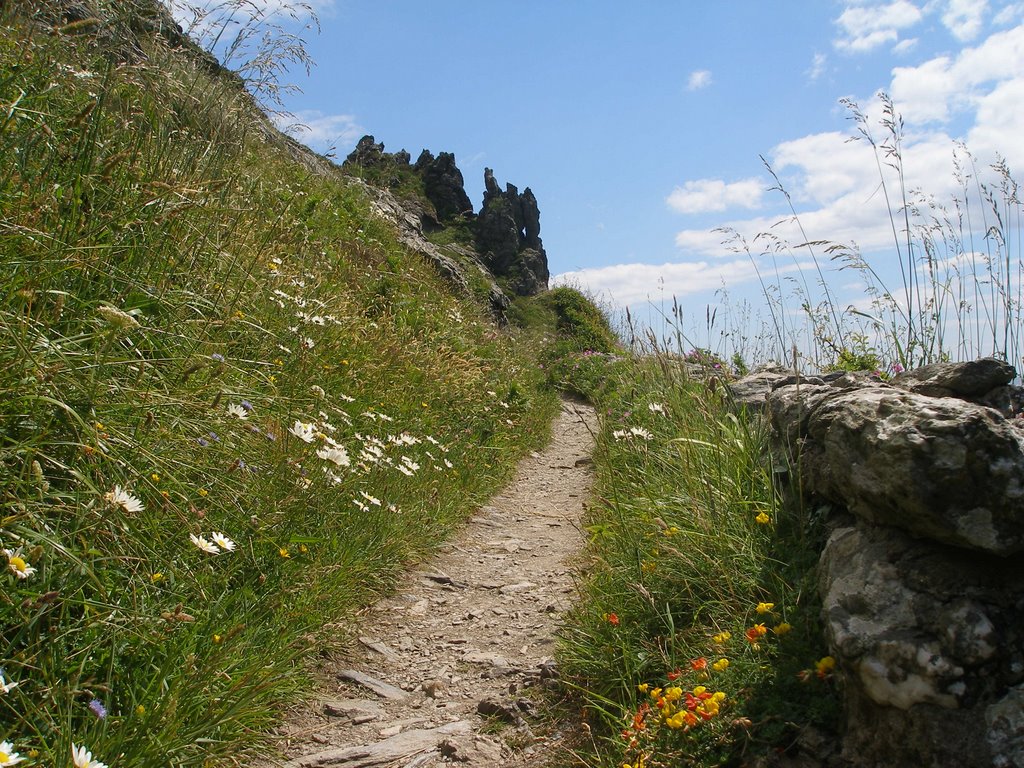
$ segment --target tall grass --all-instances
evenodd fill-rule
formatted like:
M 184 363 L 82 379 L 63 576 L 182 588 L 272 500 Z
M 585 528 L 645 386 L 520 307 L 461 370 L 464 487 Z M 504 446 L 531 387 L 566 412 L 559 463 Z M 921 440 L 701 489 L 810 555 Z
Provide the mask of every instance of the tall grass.
M 1022 208 L 1017 182 L 1002 158 L 983 168 L 964 143 L 958 142 L 951 147 L 951 170 L 957 191 L 945 201 L 909 185 L 904 126 L 895 104 L 885 93 L 879 94 L 881 117 L 875 124 L 853 100 L 842 100 L 856 129 L 851 139 L 866 146 L 865 162 L 873 163 L 878 173 L 878 194 L 884 197 L 892 245 L 887 251 L 865 255 L 855 244 L 809 237 L 788 191 L 769 163 L 762 158 L 776 190 L 783 196 L 792 215 L 777 224 L 795 226 L 799 236 L 794 242 L 769 229 L 749 240 L 733 228 L 721 228 L 725 247 L 748 258 L 756 271 L 763 305 L 743 308 L 707 345 L 727 358 L 736 355 L 748 362 L 791 362 L 795 348 L 805 369 L 870 368 L 894 371 L 941 361 L 997 356 L 1019 366 L 1024 362 L 1024 340 L 1021 335 L 1024 307 L 1024 264 L 1021 247 Z M 849 283 L 852 272 L 863 294 L 844 307 L 837 281 Z
M 145 58 L 124 62 L 78 27 L 37 35 L 9 5 L 3 12 L 0 40 L 0 296 L 0 478 L 4 592 L 0 593 L 0 738 L 39 765 L 68 765 L 72 746 L 87 747 L 96 759 L 117 766 L 229 764 L 262 750 L 261 734 L 303 683 L 308 653 L 345 642 L 354 610 L 390 588 L 408 563 L 421 557 L 508 476 L 519 454 L 542 439 L 555 404 L 534 361 L 532 342 L 496 331 L 483 308 L 449 294 L 426 263 L 404 249 L 353 184 L 308 175 L 259 139 L 258 117 L 232 84 L 222 84 L 181 55 L 145 38 Z
M 649 343 L 641 354 L 621 359 L 608 372 L 611 382 L 597 394 L 602 426 L 598 437 L 596 494 L 587 514 L 588 557 L 579 600 L 561 636 L 560 659 L 567 678 L 579 696 L 594 742 L 581 748 L 580 761 L 589 765 L 720 765 L 791 746 L 805 726 L 829 727 L 836 706 L 834 693 L 815 667 L 824 654 L 813 575 L 818 530 L 802 510 L 785 508 L 773 481 L 774 469 L 767 425 L 751 414 L 730 410 L 722 392 L 728 366 L 706 351 L 669 348 Z

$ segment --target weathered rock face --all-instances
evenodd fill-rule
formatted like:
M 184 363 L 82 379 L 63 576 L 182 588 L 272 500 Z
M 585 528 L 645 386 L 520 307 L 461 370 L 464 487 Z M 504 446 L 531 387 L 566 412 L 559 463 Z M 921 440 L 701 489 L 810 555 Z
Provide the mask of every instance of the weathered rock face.
M 945 766 L 954 754 L 958 766 L 1016 766 L 1024 752 L 1024 732 L 1020 710 L 1011 725 L 1015 705 L 1019 707 L 1024 658 L 1024 560 L 983 558 L 959 548 L 938 546 L 891 529 L 859 524 L 834 530 L 822 555 L 820 577 L 829 646 L 845 675 L 846 733 L 844 752 L 857 766 L 898 765 Z
M 547 289 L 549 276 L 547 258 L 540 237 L 539 210 L 535 196 L 528 187 L 521 195 L 513 184 L 507 184 L 505 191 L 501 190 L 490 168 L 484 170 L 485 190 L 482 207 L 476 223 L 476 237 L 478 248 L 484 256 L 485 263 L 496 275 L 507 277 L 514 291 L 520 295 L 532 295 Z
M 810 386 L 805 383 L 778 387 L 768 397 L 773 423 L 790 439 L 802 442 L 801 473 L 807 491 L 838 503 L 869 522 L 897 527 L 930 539 L 1005 556 L 1024 550 L 1024 435 L 993 409 L 952 398 L 932 398 L 877 384 L 851 389 L 828 385 Z
M 507 322 L 506 312 L 512 303 L 495 282 L 476 254 L 469 249 L 451 245 L 442 248 L 430 242 L 424 235 L 424 213 L 407 200 L 400 200 L 386 190 L 367 187 L 374 200 L 374 212 L 391 222 L 397 229 L 400 241 L 412 250 L 420 254 L 431 263 L 442 277 L 458 292 L 464 295 L 471 295 L 470 283 L 462 264 L 468 264 L 470 269 L 477 269 L 489 285 L 489 301 L 491 313 L 500 324 Z
M 842 675 L 846 712 L 843 758 L 852 766 L 1024 766 L 1024 538 L 1024 420 L 1015 404 L 1017 391 L 1006 386 L 1015 376 L 1013 368 L 995 360 L 963 364 L 944 364 L 901 375 L 890 384 L 865 374 L 840 374 L 796 379 L 780 370 L 732 386 L 734 400 L 767 410 L 782 451 L 787 452 L 808 500 L 833 508 L 833 530 L 821 556 L 819 578 L 829 648 Z M 978 404 L 991 400 L 993 391 L 1009 392 L 1002 411 Z

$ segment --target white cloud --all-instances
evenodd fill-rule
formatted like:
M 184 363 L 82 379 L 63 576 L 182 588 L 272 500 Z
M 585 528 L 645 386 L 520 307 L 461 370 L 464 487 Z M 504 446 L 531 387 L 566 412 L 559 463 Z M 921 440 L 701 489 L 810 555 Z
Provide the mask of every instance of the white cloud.
M 712 73 L 708 70 L 696 70 L 689 75 L 687 89 L 691 91 L 699 90 L 708 86 L 712 83 Z
M 760 207 L 764 184 L 759 179 L 753 178 L 730 183 L 715 179 L 704 179 L 686 182 L 682 187 L 676 187 L 666 200 L 669 207 L 679 212 L 689 214 L 694 213 L 723 211 L 734 206 L 752 209 Z
M 895 43 L 898 39 L 901 31 L 917 24 L 923 17 L 922 11 L 915 5 L 907 0 L 894 0 L 885 4 L 867 4 L 857 3 L 848 5 L 836 21 L 841 31 L 841 36 L 833 41 L 834 46 L 839 50 L 852 53 L 862 53 L 870 51 L 886 43 Z
M 273 119 L 278 128 L 300 141 L 319 151 L 334 149 L 342 150 L 350 148 L 366 132 L 351 114 L 326 115 L 316 110 L 305 110 L 292 115 L 276 115 Z
M 679 297 L 731 287 L 757 279 L 757 269 L 748 258 L 716 262 L 701 261 L 668 263 L 659 265 L 638 263 L 621 264 L 597 268 L 590 268 L 559 274 L 552 278 L 552 285 L 574 285 L 597 295 L 608 296 L 617 305 L 626 306 L 664 298 Z M 781 269 L 782 272 L 793 272 L 798 269 L 794 263 Z
M 958 40 L 967 41 L 975 38 L 981 30 L 984 18 L 988 8 L 988 0 L 950 0 L 947 8 L 941 17 L 942 23 Z
M 890 91 L 907 123 L 945 122 L 956 112 L 978 104 L 985 95 L 983 86 L 1024 78 L 1024 25 L 994 33 L 975 47 L 965 48 L 954 57 L 940 56 L 915 67 L 898 67 L 894 69 Z
M 799 213 L 799 226 L 789 215 L 730 220 L 723 225 L 744 234 L 755 254 L 770 246 L 776 238 L 795 246 L 806 240 L 825 240 L 835 243 L 857 243 L 865 252 L 893 246 L 893 229 L 889 214 L 901 205 L 899 180 L 884 156 L 880 158 L 885 188 L 870 145 L 863 141 L 850 141 L 838 131 L 811 135 L 780 144 L 770 154 L 770 161 Z M 943 201 L 954 192 L 953 165 L 954 141 L 943 132 L 910 136 L 902 148 L 906 190 L 923 189 Z M 677 233 L 674 243 L 685 253 L 722 258 L 730 251 L 722 246 L 720 234 L 711 230 L 688 229 Z M 996 111 L 1015 96 L 1007 92 L 991 105 Z M 1011 130 L 1015 118 L 1013 112 L 1006 117 L 1004 131 Z M 872 120 L 878 117 L 877 108 L 868 113 Z
M 1021 140 L 1021 127 L 1024 123 L 1024 77 L 1001 84 L 979 100 L 975 124 L 967 134 L 967 143 L 972 152 L 991 158 L 996 152 L 1005 158 L 1011 168 L 1018 172 L 1024 167 L 1024 144 Z

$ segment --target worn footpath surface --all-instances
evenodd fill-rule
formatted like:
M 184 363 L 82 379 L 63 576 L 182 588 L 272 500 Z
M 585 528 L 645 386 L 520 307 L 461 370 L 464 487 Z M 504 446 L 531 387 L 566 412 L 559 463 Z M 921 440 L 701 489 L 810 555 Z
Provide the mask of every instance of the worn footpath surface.
M 279 731 L 282 759 L 265 765 L 307 768 L 318 766 L 423 768 L 446 764 L 501 766 L 536 765 L 556 749 L 560 733 L 542 733 L 532 717 L 537 688 L 553 684 L 558 674 L 552 659 L 559 616 L 573 602 L 574 590 L 568 562 L 583 546 L 579 523 L 590 486 L 590 458 L 595 418 L 591 408 L 566 401 L 553 428 L 553 438 L 547 449 L 523 459 L 511 484 L 479 511 L 433 559 L 409 575 L 401 591 L 370 608 L 360 620 L 359 640 L 342 659 L 331 659 L 322 669 L 320 696 L 296 709 Z

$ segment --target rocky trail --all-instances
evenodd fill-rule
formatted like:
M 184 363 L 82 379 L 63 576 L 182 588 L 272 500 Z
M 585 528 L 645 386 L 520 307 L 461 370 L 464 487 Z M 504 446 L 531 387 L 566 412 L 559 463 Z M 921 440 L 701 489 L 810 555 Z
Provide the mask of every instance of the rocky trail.
M 296 708 L 278 732 L 282 760 L 267 765 L 301 768 L 325 766 L 420 768 L 448 764 L 503 766 L 536 765 L 557 747 L 560 733 L 535 734 L 535 691 L 558 678 L 553 658 L 559 616 L 570 606 L 575 591 L 568 562 L 582 547 L 580 521 L 590 486 L 590 461 L 596 418 L 590 407 L 564 401 L 548 447 L 523 459 L 511 484 L 477 512 L 457 535 L 420 569 L 409 574 L 399 592 L 369 608 L 360 619 L 357 642 L 343 658 L 324 662 L 318 696 Z

